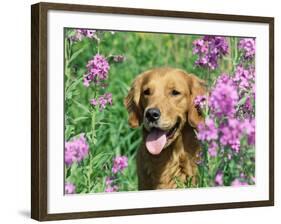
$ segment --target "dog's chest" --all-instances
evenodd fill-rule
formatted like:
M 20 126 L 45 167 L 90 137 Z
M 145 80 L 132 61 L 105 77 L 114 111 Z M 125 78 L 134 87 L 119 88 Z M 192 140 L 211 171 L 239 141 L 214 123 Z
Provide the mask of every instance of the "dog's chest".
M 188 157 L 187 153 L 183 152 L 179 153 L 170 155 L 170 159 L 164 160 L 158 163 L 157 162 L 152 163 L 149 172 L 153 181 L 153 188 L 155 189 L 166 188 L 176 188 L 178 182 L 184 183 L 187 181 L 188 177 L 193 175 L 193 172 L 189 157 Z

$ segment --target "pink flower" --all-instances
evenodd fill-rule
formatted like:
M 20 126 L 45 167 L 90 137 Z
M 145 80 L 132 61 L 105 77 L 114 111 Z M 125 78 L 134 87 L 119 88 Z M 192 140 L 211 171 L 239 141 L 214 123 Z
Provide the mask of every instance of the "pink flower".
M 255 72 L 253 68 L 247 69 L 245 69 L 241 64 L 236 67 L 236 68 L 233 79 L 239 86 L 239 88 L 243 90 L 247 90 L 251 89 L 253 84 L 255 80 Z
M 89 146 L 83 134 L 81 134 L 80 137 L 77 138 L 65 143 L 65 161 L 66 165 L 72 165 L 72 163 L 82 161 L 88 154 L 89 150 Z
M 205 124 L 202 124 L 202 123 L 198 125 L 198 129 L 197 138 L 200 140 L 205 141 L 216 140 L 218 137 L 218 131 L 215 125 L 215 123 L 211 118 L 207 118 L 205 121 Z
M 114 158 L 113 163 L 112 172 L 115 174 L 119 172 L 122 172 L 128 165 L 128 158 L 125 156 L 118 156 Z
M 74 194 L 76 192 L 76 188 L 74 184 L 69 182 L 65 183 L 65 194 Z
M 85 87 L 89 87 L 90 83 L 90 80 L 87 79 L 87 77 L 83 79 L 83 84 Z
M 215 184 L 218 186 L 222 186 L 223 184 L 223 173 L 220 171 L 218 171 L 215 177 Z
M 248 144 L 251 145 L 255 145 L 255 119 L 250 119 L 252 120 L 246 119 L 245 118 L 243 125 L 242 123 L 244 131 L 247 135 Z
M 200 67 L 207 68 L 213 70 L 217 68 L 218 66 L 218 60 L 228 53 L 228 43 L 226 38 L 224 37 L 212 36 L 204 36 L 203 38 L 195 40 L 193 43 L 193 54 L 197 54 L 198 58 L 195 62 L 196 65 Z
M 114 180 L 110 177 L 106 177 L 105 184 L 107 185 L 111 185 L 113 181 Z
M 126 60 L 125 56 L 121 55 L 116 55 L 114 56 L 113 57 L 113 61 L 116 62 L 124 62 L 122 61 Z
M 114 177 L 106 177 L 105 183 L 106 185 L 105 192 L 114 192 L 118 191 L 118 186 L 113 184 L 114 180 Z
M 94 38 L 96 33 L 96 30 L 87 29 L 85 32 L 85 36 L 89 38 Z
M 90 102 L 93 106 L 97 106 L 99 104 L 98 100 L 94 99 L 91 99 Z
M 91 38 L 96 38 L 96 30 L 88 29 L 75 29 L 75 31 L 74 35 L 70 36 L 69 38 L 73 41 L 80 41 L 86 37 Z
M 195 107 L 200 110 L 204 108 L 204 106 L 206 106 L 207 101 L 207 97 L 203 95 L 204 96 L 198 95 L 200 96 L 195 97 L 194 102 Z
M 99 54 L 96 54 L 92 59 L 88 61 L 87 68 L 87 73 L 84 79 L 84 85 L 86 86 L 90 85 L 88 84 L 93 81 L 93 82 L 97 84 L 101 82 L 100 81 L 106 80 L 108 78 L 108 74 L 110 67 L 108 62 L 106 58 L 103 56 Z
M 239 152 L 240 150 L 240 138 L 242 137 L 243 133 L 243 121 L 233 118 L 229 118 L 225 123 L 221 124 L 220 129 L 219 127 L 221 135 L 220 139 L 220 143 L 224 146 L 228 145 L 229 146 L 236 152 Z
M 254 185 L 256 183 L 256 179 L 253 175 L 253 177 L 251 177 L 251 181 L 253 182 Z
M 255 39 L 253 38 L 244 38 L 240 39 L 238 46 L 239 49 L 243 52 L 243 56 L 245 60 L 250 60 L 254 58 L 255 54 L 256 46 L 255 47 L 256 42 L 255 44 Z
M 90 102 L 94 107 L 97 106 L 99 106 L 99 110 L 101 111 L 106 108 L 106 105 L 112 105 L 112 94 L 110 93 L 105 93 L 105 94 L 100 96 L 96 99 L 91 99 Z
M 236 180 L 232 181 L 231 186 L 238 187 L 242 186 L 246 186 L 249 185 L 245 182 L 240 181 L 239 179 L 234 179 Z
M 112 185 L 114 186 L 107 186 L 105 190 L 105 192 L 117 192 L 118 190 L 118 186 L 116 185 Z
M 217 156 L 217 152 L 218 146 L 216 142 L 212 141 L 209 145 L 208 150 L 210 156 L 212 157 L 216 157 Z
M 215 86 L 210 95 L 209 104 L 212 113 L 219 117 L 227 116 L 228 117 L 233 117 L 236 111 L 236 107 L 238 103 L 238 93 L 236 88 L 232 81 L 227 75 L 223 74 L 223 75 L 219 77 Z

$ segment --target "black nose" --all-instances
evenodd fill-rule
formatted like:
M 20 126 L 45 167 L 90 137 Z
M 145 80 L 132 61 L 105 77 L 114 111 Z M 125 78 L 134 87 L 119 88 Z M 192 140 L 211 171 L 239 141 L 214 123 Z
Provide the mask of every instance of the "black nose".
M 160 117 L 161 114 L 159 109 L 157 108 L 151 108 L 147 110 L 145 115 L 148 121 L 152 122 L 157 121 Z

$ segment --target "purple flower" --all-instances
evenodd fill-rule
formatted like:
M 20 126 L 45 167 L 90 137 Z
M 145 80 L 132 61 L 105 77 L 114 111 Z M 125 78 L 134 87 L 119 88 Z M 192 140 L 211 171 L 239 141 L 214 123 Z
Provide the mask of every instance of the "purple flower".
M 204 96 L 199 95 L 195 97 L 194 102 L 195 107 L 199 110 L 203 109 L 207 102 L 207 97 L 203 95 Z
M 107 103 L 107 101 L 105 97 L 104 96 L 100 96 L 98 100 L 99 105 L 100 107 L 100 111 L 102 111 L 105 107 Z
M 218 131 L 215 125 L 215 123 L 212 119 L 208 118 L 205 120 L 205 124 L 201 123 L 198 125 L 198 129 L 197 138 L 202 141 L 206 141 L 215 140 L 218 138 Z
M 215 184 L 218 186 L 222 186 L 223 184 L 223 173 L 220 171 L 218 171 L 215 177 Z
M 108 74 L 110 67 L 106 58 L 101 55 L 97 54 L 92 58 L 92 59 L 88 61 L 87 68 L 87 73 L 84 78 L 83 82 L 86 87 L 89 86 L 90 82 L 99 83 L 102 81 L 107 79 L 108 78 Z
M 250 60 L 254 58 L 255 54 L 256 47 L 255 46 L 255 39 L 253 38 L 243 38 L 239 40 L 238 48 L 242 51 L 243 55 L 243 58 L 246 60 Z
M 246 95 L 246 100 L 244 104 L 240 106 L 242 107 L 239 108 L 239 111 L 242 111 L 242 115 L 243 114 L 245 118 L 248 117 L 253 117 L 254 115 L 254 106 L 252 102 L 252 97 L 248 95 L 247 97 Z
M 75 162 L 79 162 L 83 160 L 88 154 L 89 150 L 89 146 L 83 134 L 81 134 L 80 137 L 77 138 L 65 143 L 65 161 L 66 165 L 70 165 Z
M 236 180 L 232 181 L 231 186 L 239 187 L 242 186 L 247 186 L 248 184 L 248 183 L 240 181 L 239 179 L 234 179 Z
M 194 41 L 193 44 L 193 54 L 204 54 L 208 53 L 208 42 L 206 42 L 202 39 L 198 39 Z
M 76 188 L 74 184 L 69 182 L 66 182 L 65 185 L 65 194 L 72 194 L 76 193 Z
M 233 117 L 236 111 L 236 107 L 238 102 L 238 96 L 237 89 L 233 83 L 227 76 L 223 74 L 223 75 L 219 77 L 217 82 L 215 86 L 210 95 L 209 101 L 209 105 L 212 112 L 214 114 L 219 117 L 227 116 L 228 117 Z
M 218 66 L 218 60 L 228 53 L 228 45 L 227 41 L 225 37 L 211 36 L 205 36 L 201 39 L 198 39 L 193 42 L 193 54 L 197 54 L 198 58 L 195 62 L 196 65 L 200 67 L 207 68 L 211 69 L 212 70 L 216 69 Z
M 102 111 L 104 108 L 105 110 L 106 105 L 112 105 L 112 94 L 110 93 L 105 93 L 105 94 L 100 96 L 96 99 L 91 99 L 90 102 L 94 107 L 97 106 L 99 106 L 99 110 Z
M 105 184 L 107 185 L 111 185 L 113 181 L 114 180 L 110 177 L 106 177 Z
M 94 38 L 96 34 L 96 30 L 87 29 L 85 32 L 85 36 L 89 38 Z
M 208 152 L 211 157 L 216 157 L 217 156 L 217 152 L 218 146 L 216 142 L 214 141 L 213 141 L 209 144 L 208 151 Z
M 251 101 L 251 97 L 248 96 L 245 102 L 244 107 L 246 111 L 252 111 L 253 110 L 253 106 Z
M 116 185 L 112 185 L 114 186 L 107 186 L 105 190 L 105 192 L 117 192 L 118 190 L 118 186 Z
M 97 106 L 99 103 L 100 102 L 96 99 L 91 99 L 90 102 L 93 106 Z
M 119 172 L 122 172 L 128 165 L 128 158 L 125 156 L 118 156 L 114 158 L 113 163 L 112 172 L 115 174 Z
M 245 90 L 250 90 L 252 87 L 255 80 L 255 72 L 253 68 L 247 69 L 245 69 L 242 65 L 238 65 L 236 68 L 235 73 L 233 79 L 239 86 L 240 89 Z
M 96 30 L 88 29 L 75 29 L 75 31 L 74 35 L 70 36 L 70 39 L 73 41 L 80 41 L 84 38 L 86 37 L 91 38 L 96 38 Z
M 252 183 L 255 184 L 256 183 L 256 179 L 253 175 L 251 178 Z
M 126 59 L 125 56 L 121 55 L 117 55 L 113 56 L 113 61 L 116 62 L 122 62 Z
M 240 150 L 240 138 L 242 137 L 243 131 L 243 122 L 238 120 L 234 118 L 230 118 L 224 123 L 222 123 L 219 129 L 221 134 L 220 141 L 221 145 L 226 146 L 230 146 L 230 148 L 236 152 L 239 152 Z
M 245 119 L 242 125 L 242 127 L 244 131 L 247 135 L 247 140 L 249 145 L 255 145 L 255 119 L 250 119 L 252 120 L 246 119 Z
M 118 191 L 118 187 L 117 185 L 113 185 L 114 178 L 112 177 L 106 177 L 105 183 L 106 185 L 105 192 L 114 192 Z

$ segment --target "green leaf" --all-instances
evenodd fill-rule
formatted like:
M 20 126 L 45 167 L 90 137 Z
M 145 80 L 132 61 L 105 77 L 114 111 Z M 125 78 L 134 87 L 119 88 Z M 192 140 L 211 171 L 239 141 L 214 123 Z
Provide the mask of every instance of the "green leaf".
M 70 58 L 68 62 L 68 64 L 71 64 L 73 60 L 77 58 L 78 55 L 79 57 L 79 53 L 80 54 L 86 49 L 87 45 L 83 47 L 73 53 Z
M 90 112 L 87 106 L 84 105 L 73 99 L 73 101 L 77 106 L 83 110 L 88 113 L 90 113 Z
M 65 125 L 65 136 L 66 140 L 69 140 L 70 138 L 74 133 L 74 126 L 72 125 Z

